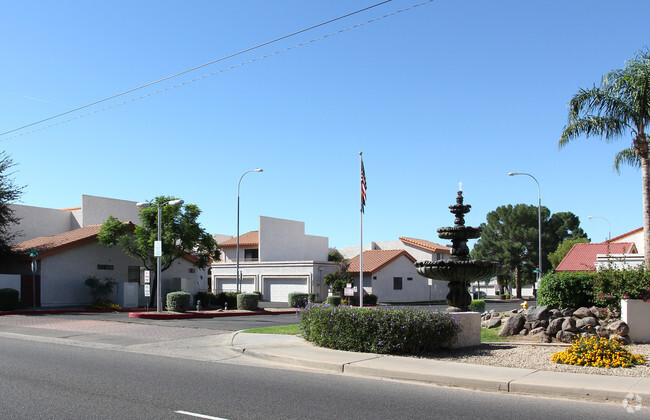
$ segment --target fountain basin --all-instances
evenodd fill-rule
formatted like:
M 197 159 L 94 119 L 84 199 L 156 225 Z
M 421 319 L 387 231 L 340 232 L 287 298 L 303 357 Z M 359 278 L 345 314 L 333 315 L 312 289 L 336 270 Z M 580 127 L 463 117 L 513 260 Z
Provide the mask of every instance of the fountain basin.
M 471 282 L 478 279 L 488 277 L 496 273 L 500 265 L 498 262 L 483 260 L 439 260 L 437 261 L 416 261 L 415 266 L 418 273 L 428 278 L 453 282 Z

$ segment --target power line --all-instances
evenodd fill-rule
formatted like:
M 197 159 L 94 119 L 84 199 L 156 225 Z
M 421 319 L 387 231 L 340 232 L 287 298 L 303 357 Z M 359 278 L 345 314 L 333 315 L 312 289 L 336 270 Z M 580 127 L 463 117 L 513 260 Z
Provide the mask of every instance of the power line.
M 234 69 L 307 45 L 392 16 L 435 1 L 436 0 L 428 0 L 421 3 L 348 27 L 299 44 L 276 51 L 199 77 L 125 101 L 85 114 L 27 132 L 19 134 L 0 140 L 3 141 L 26 135 L 43 130 L 89 116 L 152 96 Z M 245 53 L 319 27 L 387 3 L 394 0 L 387 0 L 382 2 L 307 28 L 229 55 L 158 80 L 88 104 L 5 132 L 0 133 L 0 137 L 81 110 L 142 89 L 187 73 Z

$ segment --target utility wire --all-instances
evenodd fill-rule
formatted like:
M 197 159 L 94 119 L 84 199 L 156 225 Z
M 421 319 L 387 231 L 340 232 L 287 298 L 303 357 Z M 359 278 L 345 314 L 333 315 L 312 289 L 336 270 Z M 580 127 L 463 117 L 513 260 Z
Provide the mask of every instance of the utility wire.
M 168 91 L 216 75 L 295 49 L 378 21 L 435 1 L 436 0 L 428 0 L 423 2 L 340 30 L 262 56 L 192 79 L 125 101 L 65 120 L 0 140 L 3 141 L 26 135 L 86 117 Z M 302 30 L 247 49 L 164 78 L 94 102 L 8 131 L 0 133 L 0 137 L 63 116 L 124 95 L 201 68 L 227 59 L 278 41 L 341 19 L 389 2 L 393 0 L 388 0 L 377 4 Z
M 5 132 L 0 133 L 0 137 L 62 116 L 93 106 L 110 100 L 133 92 L 176 77 L 216 63 L 280 41 L 311 30 L 334 22 L 345 18 L 371 9 L 393 1 L 394 0 L 386 0 L 373 5 L 347 14 L 321 23 L 263 43 L 209 62 L 180 72 L 149 83 L 128 90 L 111 96 L 52 116 Z

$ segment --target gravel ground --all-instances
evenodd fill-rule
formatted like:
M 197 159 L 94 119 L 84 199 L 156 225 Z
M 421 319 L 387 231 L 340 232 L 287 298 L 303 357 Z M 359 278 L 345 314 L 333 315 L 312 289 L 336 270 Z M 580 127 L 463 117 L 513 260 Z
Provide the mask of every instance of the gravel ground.
M 467 349 L 460 349 L 427 355 L 426 358 L 438 359 L 446 361 L 506 367 L 521 368 L 550 371 L 618 376 L 650 377 L 650 344 L 631 345 L 627 348 L 635 354 L 646 356 L 646 364 L 629 368 L 600 368 L 557 364 L 551 361 L 551 354 L 565 350 L 566 345 L 546 345 L 523 343 L 490 343 Z

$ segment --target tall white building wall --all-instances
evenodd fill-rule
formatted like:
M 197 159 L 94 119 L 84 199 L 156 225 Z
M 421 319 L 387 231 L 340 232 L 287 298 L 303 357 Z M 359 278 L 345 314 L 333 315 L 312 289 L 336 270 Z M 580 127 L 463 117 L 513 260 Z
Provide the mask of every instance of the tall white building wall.
M 137 225 L 140 225 L 139 210 L 136 206 L 137 202 L 131 201 L 86 195 L 82 195 L 82 214 L 81 227 L 97 224 L 101 224 L 105 222 L 109 216 L 113 216 L 122 221 L 130 221 Z
M 282 261 L 327 261 L 329 249 L 328 246 L 328 238 L 319 236 L 305 235 L 305 223 L 303 222 L 259 216 L 259 262 Z
M 38 207 L 14 204 L 8 206 L 14 211 L 14 215 L 20 219 L 18 224 L 10 226 L 8 228 L 11 233 L 17 233 L 15 242 L 17 243 L 43 236 L 48 236 L 63 233 L 80 227 L 72 215 L 70 210 L 63 210 Z

